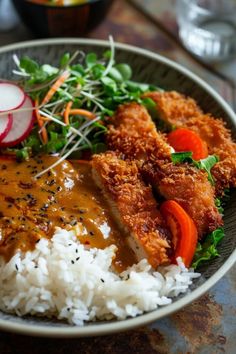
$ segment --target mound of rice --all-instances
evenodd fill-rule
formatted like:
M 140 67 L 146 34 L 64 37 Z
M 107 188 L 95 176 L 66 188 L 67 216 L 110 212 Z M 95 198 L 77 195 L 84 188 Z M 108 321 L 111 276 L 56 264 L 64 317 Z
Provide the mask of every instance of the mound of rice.
M 78 240 L 75 235 L 75 231 L 68 231 L 58 228 L 52 240 L 41 239 L 34 251 L 24 254 L 17 252 L 7 264 L 1 257 L 0 262 L 0 309 L 6 312 L 15 313 L 20 316 L 27 314 L 54 317 L 66 320 L 72 324 L 82 326 L 85 321 L 93 321 L 97 319 L 104 319 L 133 317 L 143 313 L 171 303 L 171 298 L 187 291 L 193 279 L 201 275 L 186 269 L 179 258 L 178 264 L 159 268 L 158 272 L 153 270 L 146 260 L 141 261 L 121 274 L 116 274 L 112 269 L 111 264 L 116 251 L 116 246 L 110 246 L 103 250 L 95 249 L 86 249 Z

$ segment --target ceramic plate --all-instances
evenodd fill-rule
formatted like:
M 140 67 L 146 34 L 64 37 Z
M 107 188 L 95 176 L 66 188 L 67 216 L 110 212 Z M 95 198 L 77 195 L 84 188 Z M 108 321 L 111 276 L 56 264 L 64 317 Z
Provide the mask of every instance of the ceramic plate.
M 234 263 L 236 259 L 236 191 L 234 191 L 225 211 L 225 228 L 226 236 L 220 246 L 220 256 L 200 269 L 202 276 L 194 282 L 191 292 L 175 299 L 172 304 L 135 318 L 120 321 L 98 322 L 87 324 L 83 327 L 75 327 L 62 322 L 46 319 L 31 317 L 20 318 L 0 312 L 0 329 L 33 335 L 57 337 L 90 336 L 106 334 L 129 329 L 155 321 L 176 311 L 195 300 L 214 285 L 230 268 Z M 116 56 L 117 62 L 125 62 L 130 64 L 133 69 L 134 80 L 157 85 L 167 90 L 176 90 L 191 96 L 199 102 L 202 109 L 224 119 L 232 130 L 235 138 L 236 132 L 236 116 L 227 103 L 206 83 L 189 71 L 177 64 L 161 56 L 145 50 L 122 44 L 116 44 Z M 58 64 L 58 60 L 64 52 L 74 52 L 79 49 L 85 52 L 94 52 L 101 54 L 109 45 L 106 41 L 62 38 L 58 39 L 24 42 L 7 46 L 0 49 L 0 78 L 11 78 L 13 65 L 12 56 L 15 52 L 18 56 L 27 55 L 42 63 Z

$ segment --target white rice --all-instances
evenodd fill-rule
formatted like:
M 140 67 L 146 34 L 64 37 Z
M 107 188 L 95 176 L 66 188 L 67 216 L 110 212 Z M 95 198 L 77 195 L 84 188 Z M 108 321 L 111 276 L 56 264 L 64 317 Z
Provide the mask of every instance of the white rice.
M 0 257 L 0 309 L 6 312 L 15 313 L 20 316 L 28 314 L 54 317 L 65 320 L 74 325 L 82 326 L 85 321 L 93 321 L 99 319 L 107 319 L 116 318 L 120 320 L 129 317 L 134 317 L 145 312 L 153 310 L 160 306 L 167 305 L 172 302 L 171 298 L 188 291 L 189 287 L 192 283 L 192 279 L 201 275 L 185 268 L 184 264 L 178 258 L 178 265 L 174 265 L 158 268 L 158 272 L 153 270 L 145 259 L 119 275 L 112 270 L 111 264 L 116 251 L 116 246 L 110 246 L 103 250 L 93 248 L 88 249 L 79 243 L 74 231 L 67 231 L 58 228 L 52 240 L 41 239 L 34 251 L 24 254 L 19 252 L 7 263 Z

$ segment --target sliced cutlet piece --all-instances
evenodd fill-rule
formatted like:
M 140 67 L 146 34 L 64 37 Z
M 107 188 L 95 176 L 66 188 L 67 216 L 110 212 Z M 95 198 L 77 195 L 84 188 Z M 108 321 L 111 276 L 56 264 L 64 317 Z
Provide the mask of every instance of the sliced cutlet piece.
M 111 121 L 111 123 L 108 128 L 107 141 L 109 148 L 114 151 L 124 154 L 125 158 L 134 159 L 138 160 L 139 162 L 146 161 L 151 152 L 158 147 L 159 156 L 170 158 L 171 149 L 165 140 L 165 138 L 161 133 L 157 133 L 155 125 L 144 106 L 134 102 L 130 103 L 119 106 Z M 160 135 L 161 139 L 157 139 Z
M 194 167 L 188 164 L 181 164 L 175 165 L 172 163 L 167 163 L 156 159 L 155 154 L 150 156 L 148 161 L 143 164 L 142 169 L 143 178 L 150 182 L 164 198 L 168 200 L 174 200 L 182 206 L 194 221 L 198 231 L 199 240 L 205 235 L 213 231 L 223 224 L 222 217 L 219 213 L 214 201 L 215 193 L 214 189 L 211 185 L 205 172 Z
M 107 152 L 99 155 L 95 155 L 92 160 L 93 176 L 95 182 L 102 191 L 107 201 L 111 208 L 113 215 L 119 226 L 127 238 L 127 242 L 137 256 L 138 260 L 147 258 L 150 264 L 155 268 L 159 265 L 169 263 L 169 255 L 171 255 L 171 247 L 170 234 L 166 227 L 161 215 L 157 208 L 157 204 L 152 194 L 151 188 L 145 185 L 140 176 L 135 162 L 129 162 L 119 159 L 115 153 L 111 152 Z
M 151 98 L 156 104 L 159 117 L 166 122 L 171 124 L 176 127 L 185 127 L 195 132 L 207 143 L 209 154 L 218 156 L 220 160 L 212 169 L 212 173 L 216 181 L 216 189 L 217 195 L 221 195 L 226 188 L 236 187 L 236 144 L 233 140 L 230 132 L 222 119 L 215 118 L 208 114 L 203 114 L 197 104 L 194 100 L 178 93 L 174 92 L 150 92 L 144 96 L 146 96 Z
M 186 127 L 194 131 L 207 143 L 209 154 L 218 156 L 220 160 L 211 170 L 216 182 L 216 190 L 218 195 L 223 194 L 225 189 L 230 187 L 235 188 L 236 186 L 236 144 L 233 140 L 230 132 L 227 128 L 225 124 L 222 119 L 217 119 L 207 114 L 192 118 L 185 122 Z
M 203 114 L 202 110 L 200 108 L 197 104 L 195 100 L 186 96 L 175 91 L 163 92 L 159 92 L 155 91 L 151 92 L 145 94 L 144 97 L 148 97 L 152 99 L 156 104 L 159 118 L 169 124 L 177 128 L 181 126 L 190 118 Z
M 199 238 L 215 229 L 222 224 L 222 218 L 215 205 L 214 196 L 214 187 L 210 184 L 206 173 L 194 167 L 187 164 L 182 164 L 174 165 L 171 161 L 171 150 L 163 135 L 157 131 L 155 126 L 145 108 L 136 103 L 131 103 L 119 107 L 111 125 L 108 129 L 108 136 L 107 140 L 110 149 L 120 152 L 126 158 L 139 160 L 138 165 L 142 174 L 147 182 L 152 184 L 155 189 L 166 199 L 172 199 L 177 201 L 193 219 L 198 229 Z M 194 191 L 191 198 L 188 196 Z

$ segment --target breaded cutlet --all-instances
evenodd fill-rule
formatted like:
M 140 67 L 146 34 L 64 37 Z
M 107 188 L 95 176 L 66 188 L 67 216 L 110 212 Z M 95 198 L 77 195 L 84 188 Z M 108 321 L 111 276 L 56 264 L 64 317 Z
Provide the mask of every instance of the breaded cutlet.
M 211 115 L 203 113 L 194 100 L 179 93 L 175 92 L 151 92 L 144 95 L 145 97 L 149 97 L 156 103 L 156 107 L 160 118 L 164 121 L 178 128 L 183 127 L 190 129 L 197 133 L 207 144 L 209 154 L 218 156 L 220 160 L 211 170 L 216 182 L 216 189 L 217 195 L 221 195 L 227 187 L 236 187 L 236 144 L 233 140 L 231 134 L 222 119 L 212 117 Z
M 109 148 L 123 154 L 123 157 L 136 160 L 141 172 L 147 183 L 151 183 L 156 190 L 166 199 L 172 199 L 177 201 L 193 219 L 197 227 L 199 238 L 208 233 L 222 224 L 222 218 L 215 205 L 214 196 L 214 187 L 210 184 L 206 173 L 194 167 L 187 164 L 182 164 L 174 165 L 171 161 L 171 150 L 163 135 L 158 132 L 147 111 L 144 107 L 136 103 L 131 103 L 120 106 L 112 121 L 111 125 L 108 129 L 107 140 Z M 189 195 L 188 191 L 192 192 L 191 201 L 189 203 Z
M 122 160 L 113 152 L 107 152 L 98 155 L 94 155 L 92 161 L 93 177 L 96 184 L 102 191 L 121 230 L 123 230 L 125 236 L 128 243 L 135 253 L 138 259 L 147 258 L 150 264 L 155 268 L 159 265 L 169 263 L 169 257 L 171 254 L 171 236 L 165 225 L 163 218 L 157 208 L 157 203 L 152 194 L 151 188 L 145 184 L 142 180 L 137 167 L 133 161 L 129 162 Z

